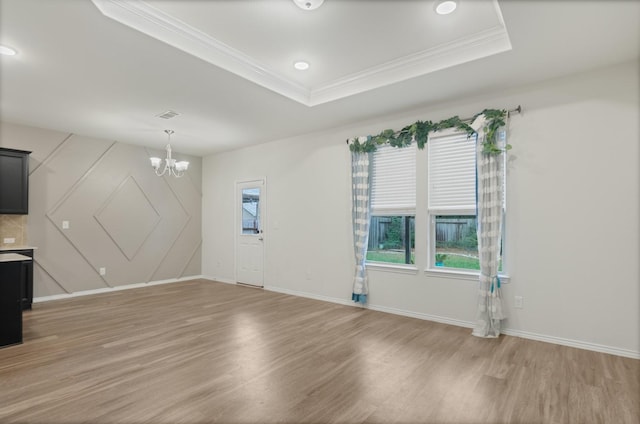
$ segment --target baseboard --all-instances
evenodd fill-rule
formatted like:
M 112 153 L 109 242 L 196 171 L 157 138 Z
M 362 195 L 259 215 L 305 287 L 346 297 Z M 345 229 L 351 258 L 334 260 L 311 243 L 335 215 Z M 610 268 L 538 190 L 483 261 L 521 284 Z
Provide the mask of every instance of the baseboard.
M 297 291 L 278 287 L 272 286 L 264 286 L 264 290 L 285 294 L 318 300 L 349 306 L 362 307 L 367 307 L 360 304 L 357 304 L 350 300 L 319 295 L 311 293 Z
M 354 302 L 350 300 L 319 295 L 311 293 L 303 292 L 271 286 L 265 286 L 264 289 L 270 291 L 318 300 L 354 307 L 359 307 L 376 311 L 420 319 L 470 328 L 473 328 L 473 323 L 439 316 L 409 311 L 377 305 L 368 304 L 364 305 Z
M 376 311 L 446 324 L 472 329 L 475 323 L 467 321 L 395 308 L 372 304 L 364 305 L 345 299 L 271 286 L 265 286 L 264 290 L 348 306 L 364 308 Z M 519 330 L 506 328 L 501 332 L 506 335 L 576 348 L 636 359 L 640 359 L 640 352 L 636 351 L 587 342 L 545 335 Z M 37 303 L 49 301 L 117 291 L 198 279 L 204 279 L 227 284 L 237 284 L 233 280 L 202 275 L 163 280 L 90 290 L 34 298 L 32 302 Z
M 502 330 L 502 334 L 549 343 L 598 352 L 636 359 L 640 359 L 640 352 L 636 351 L 603 345 L 594 343 L 538 334 L 519 330 L 507 329 Z
M 38 303 L 84 296 L 132 289 L 164 284 L 167 284 L 186 281 L 197 279 L 207 278 L 201 275 L 194 276 L 182 277 L 174 279 L 159 280 L 142 283 L 137 283 L 112 287 L 108 287 L 97 289 L 85 290 L 76 292 L 53 295 L 49 296 L 35 297 L 33 299 L 33 303 Z
M 227 284 L 231 284 L 235 285 L 237 283 L 234 280 L 225 278 L 221 278 L 203 275 L 201 278 L 209 280 L 215 282 L 219 282 Z
M 421 313 L 383 306 L 370 304 L 366 305 L 357 304 L 349 300 L 319 295 L 271 286 L 265 286 L 264 289 L 270 291 L 334 303 L 349 306 L 360 307 L 372 310 L 446 324 L 467 328 L 473 328 L 475 324 L 472 322 L 434 315 Z M 640 352 L 627 349 L 623 349 L 599 344 L 568 339 L 506 328 L 501 332 L 506 335 L 539 341 L 603 353 L 636 359 L 640 359 Z
M 429 314 L 410 311 L 378 305 L 367 305 L 368 309 L 388 313 L 435 322 L 467 328 L 473 328 L 474 323 L 462 320 L 455 319 Z

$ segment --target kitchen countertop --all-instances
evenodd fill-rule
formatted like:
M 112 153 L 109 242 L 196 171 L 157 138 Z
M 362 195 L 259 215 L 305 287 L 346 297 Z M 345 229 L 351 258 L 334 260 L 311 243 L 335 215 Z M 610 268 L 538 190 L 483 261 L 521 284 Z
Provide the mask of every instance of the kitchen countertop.
M 0 263 L 6 262 L 25 261 L 30 261 L 33 259 L 27 256 L 15 253 L 3 253 L 1 254 L 0 255 Z
M 34 250 L 38 248 L 33 246 L 19 245 L 10 245 L 12 246 L 8 246 L 0 247 L 0 252 L 6 251 L 19 250 Z

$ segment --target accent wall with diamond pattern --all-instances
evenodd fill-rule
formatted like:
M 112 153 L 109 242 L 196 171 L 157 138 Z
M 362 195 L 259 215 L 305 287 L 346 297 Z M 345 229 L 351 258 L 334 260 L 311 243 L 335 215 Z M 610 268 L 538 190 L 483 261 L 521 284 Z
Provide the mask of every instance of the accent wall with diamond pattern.
M 201 158 L 175 154 L 191 162 L 187 173 L 183 178 L 157 177 L 149 164 L 149 156 L 163 156 L 164 152 L 128 144 L 8 123 L 0 123 L 0 146 L 31 151 L 30 172 L 29 214 L 27 218 L 26 244 L 37 247 L 34 270 L 34 298 L 141 283 L 201 275 Z M 63 229 L 62 221 L 68 221 L 69 229 Z M 106 268 L 106 275 L 100 275 L 100 268 Z

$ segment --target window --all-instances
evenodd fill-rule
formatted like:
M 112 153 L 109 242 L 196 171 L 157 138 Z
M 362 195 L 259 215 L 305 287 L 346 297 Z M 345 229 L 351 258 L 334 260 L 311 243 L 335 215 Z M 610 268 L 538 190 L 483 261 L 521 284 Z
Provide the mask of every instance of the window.
M 475 206 L 475 138 L 468 139 L 466 133 L 446 133 L 430 137 L 428 144 L 428 209 L 431 226 L 431 250 L 430 265 L 437 267 L 468 269 L 479 269 L 477 239 L 475 235 L 476 223 Z
M 480 270 L 478 251 L 478 245 L 476 227 L 476 215 L 437 215 L 431 219 L 435 219 L 435 248 L 434 265 L 438 267 L 457 268 L 475 270 Z
M 379 147 L 373 155 L 371 198 L 371 218 L 367 259 L 369 261 L 388 263 L 411 264 L 415 263 L 415 224 L 416 202 L 416 148 L 415 144 L 410 147 L 397 148 L 386 145 Z
M 369 261 L 408 264 L 415 264 L 415 258 L 414 250 L 415 244 L 415 216 L 410 216 L 395 215 L 393 216 L 372 216 L 370 226 L 367 259 Z
M 367 261 L 389 265 L 417 264 L 431 270 L 463 273 L 477 273 L 480 268 L 476 227 L 476 137 L 468 138 L 466 134 L 449 130 L 430 135 L 425 154 L 419 154 L 415 144 L 405 148 L 397 148 L 386 145 L 382 146 L 373 154 L 371 188 L 371 216 L 368 245 Z M 417 259 L 415 249 L 416 238 L 419 246 Z M 420 232 L 416 234 L 416 222 Z M 503 270 L 501 259 L 499 270 Z
M 429 182 L 428 211 L 431 225 L 430 244 L 430 268 L 449 268 L 467 270 L 480 270 L 476 226 L 476 144 L 474 136 L 469 139 L 465 133 L 445 133 L 430 138 L 428 144 L 428 178 Z

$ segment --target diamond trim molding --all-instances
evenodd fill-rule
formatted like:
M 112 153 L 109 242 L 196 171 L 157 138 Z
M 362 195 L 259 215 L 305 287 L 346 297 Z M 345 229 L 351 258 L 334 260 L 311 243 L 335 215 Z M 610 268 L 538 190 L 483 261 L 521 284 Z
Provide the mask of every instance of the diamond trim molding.
M 133 260 L 148 237 L 154 231 L 161 219 L 160 215 L 134 177 L 130 175 L 122 182 L 106 200 L 102 206 L 94 213 L 94 217 L 106 233 L 120 250 L 129 260 Z M 128 211 L 125 215 L 120 214 L 124 210 Z

